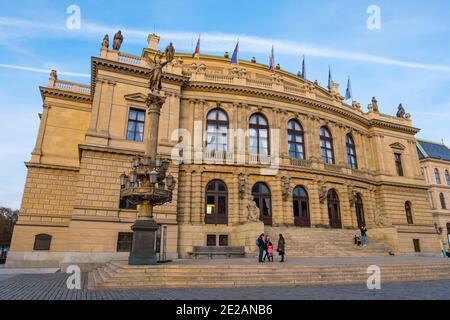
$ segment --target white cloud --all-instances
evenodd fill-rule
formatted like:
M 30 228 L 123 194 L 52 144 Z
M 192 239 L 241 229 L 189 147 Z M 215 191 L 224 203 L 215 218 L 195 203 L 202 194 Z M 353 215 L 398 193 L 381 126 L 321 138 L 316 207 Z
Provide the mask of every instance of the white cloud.
M 217 52 L 228 50 L 239 37 L 242 51 L 252 53 L 257 53 L 268 52 L 271 46 L 274 45 L 277 54 L 292 55 L 306 54 L 310 56 L 323 57 L 362 62 L 394 66 L 413 69 L 417 69 L 446 72 L 450 72 L 450 66 L 446 65 L 416 62 L 396 59 L 388 57 L 369 54 L 345 51 L 332 48 L 322 47 L 310 44 L 304 44 L 290 41 L 244 35 L 220 33 L 202 33 L 202 49 L 206 51 Z M 112 36 L 119 28 L 124 32 L 125 40 L 129 43 L 139 45 L 145 45 L 148 36 L 148 32 L 144 30 L 117 27 L 113 27 L 83 22 L 79 31 L 68 30 L 62 25 L 50 25 L 37 21 L 29 21 L 4 17 L 0 17 L 0 26 L 7 27 L 13 27 L 9 34 L 3 35 L 3 38 L 14 37 L 66 37 L 71 34 L 74 36 L 92 39 L 97 39 L 100 43 L 102 35 L 107 33 Z M 192 43 L 192 39 L 196 39 L 198 35 L 192 32 L 164 31 L 160 31 L 159 34 L 162 38 L 172 41 L 177 41 L 177 47 L 186 50 L 191 49 Z M 37 32 L 37 30 L 44 31 L 46 32 Z
M 49 74 L 52 71 L 49 69 L 37 68 L 24 66 L 5 64 L 0 64 L 0 68 L 14 69 L 16 70 L 32 72 Z M 92 76 L 89 74 L 79 73 L 63 71 L 58 71 L 58 74 L 61 75 L 71 76 L 78 77 L 85 77 L 89 78 Z

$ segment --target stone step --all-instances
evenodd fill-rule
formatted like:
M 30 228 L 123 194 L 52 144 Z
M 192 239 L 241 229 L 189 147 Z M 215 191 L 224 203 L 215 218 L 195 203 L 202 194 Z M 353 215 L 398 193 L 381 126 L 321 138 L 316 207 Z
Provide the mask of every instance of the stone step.
M 367 265 L 284 265 L 275 267 L 266 265 L 261 266 L 243 265 L 216 266 L 202 265 L 183 265 L 136 267 L 125 266 L 114 262 L 90 272 L 88 279 L 88 288 L 93 290 L 108 289 L 151 288 L 201 288 L 224 287 L 258 287 L 304 285 L 316 285 L 350 283 L 365 283 L 369 276 L 366 272 Z M 417 280 L 450 279 L 450 264 L 442 262 L 431 264 L 422 263 L 416 264 L 393 264 L 381 265 L 381 276 L 383 282 L 391 282 Z

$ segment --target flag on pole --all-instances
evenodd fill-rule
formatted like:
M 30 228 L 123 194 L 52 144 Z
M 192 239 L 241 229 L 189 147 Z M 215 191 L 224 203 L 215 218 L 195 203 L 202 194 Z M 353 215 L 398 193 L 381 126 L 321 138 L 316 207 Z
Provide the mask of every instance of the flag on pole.
M 332 77 L 331 71 L 331 67 L 329 65 L 329 70 L 328 83 L 328 87 L 329 91 L 331 91 L 333 82 Z
M 305 56 L 303 56 L 302 71 L 302 78 L 306 80 L 306 67 Z
M 230 64 L 233 64 L 238 65 L 239 63 L 239 39 L 237 43 L 234 51 L 230 61 Z
M 201 40 L 200 36 L 199 36 L 195 50 L 192 57 L 196 59 L 200 59 L 200 40 Z
M 353 99 L 351 83 L 350 75 L 348 78 L 347 88 L 346 91 L 345 100 Z
M 274 46 L 272 46 L 272 48 L 269 60 L 269 70 L 274 71 L 275 69 L 275 63 L 274 50 Z

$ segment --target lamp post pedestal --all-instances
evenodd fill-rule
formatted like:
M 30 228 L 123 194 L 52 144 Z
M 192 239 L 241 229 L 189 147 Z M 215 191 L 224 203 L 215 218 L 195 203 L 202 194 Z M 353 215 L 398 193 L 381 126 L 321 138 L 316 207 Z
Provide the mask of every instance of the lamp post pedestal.
M 156 233 L 158 229 L 158 225 L 154 219 L 149 220 L 137 220 L 131 228 L 133 232 L 133 237 L 132 250 L 129 257 L 128 265 L 153 265 L 157 264 L 157 258 L 155 250 L 156 240 Z
M 132 247 L 128 261 L 129 265 L 152 265 L 157 264 L 156 247 L 156 234 L 159 228 L 153 216 L 153 210 L 154 206 L 162 205 L 172 201 L 172 195 L 176 183 L 174 177 L 166 174 L 169 168 L 170 161 L 165 159 L 161 160 L 157 159 L 158 136 L 160 112 L 161 108 L 165 101 L 165 97 L 161 96 L 159 92 L 151 92 L 147 98 L 147 107 L 148 123 L 145 137 L 146 141 L 145 156 L 143 157 L 136 156 L 132 162 L 132 170 L 128 177 L 125 173 L 121 177 L 121 197 L 139 206 L 139 214 L 137 219 L 132 227 L 133 235 Z

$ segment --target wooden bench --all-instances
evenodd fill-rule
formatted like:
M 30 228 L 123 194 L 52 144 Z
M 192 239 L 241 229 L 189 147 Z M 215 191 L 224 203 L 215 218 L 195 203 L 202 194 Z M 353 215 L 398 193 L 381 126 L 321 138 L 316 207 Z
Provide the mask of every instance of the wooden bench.
M 202 246 L 197 246 L 195 247 L 194 247 L 192 252 L 189 252 L 189 254 L 192 258 L 193 255 L 196 260 L 198 256 L 208 256 L 211 260 L 215 256 L 227 256 L 225 257 L 230 258 L 233 256 L 237 256 L 242 258 L 245 257 L 245 248 L 243 247 L 230 247 Z

